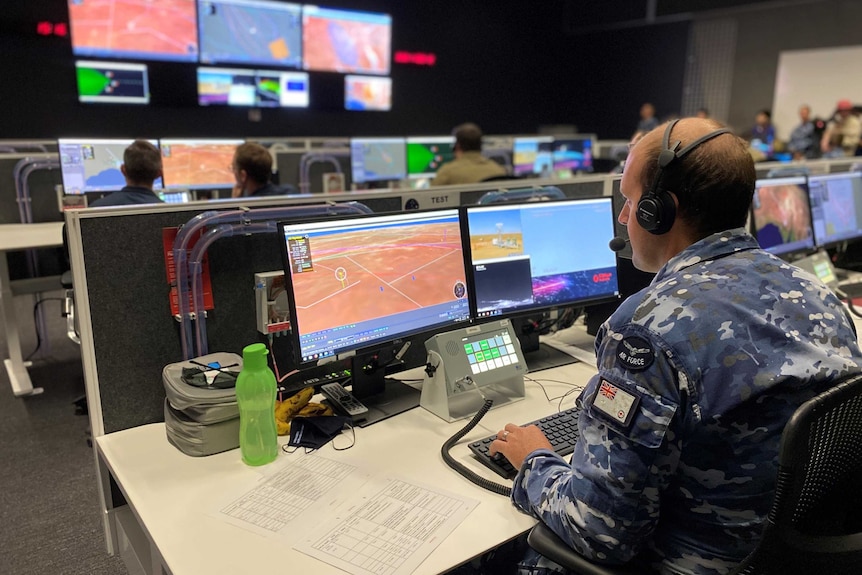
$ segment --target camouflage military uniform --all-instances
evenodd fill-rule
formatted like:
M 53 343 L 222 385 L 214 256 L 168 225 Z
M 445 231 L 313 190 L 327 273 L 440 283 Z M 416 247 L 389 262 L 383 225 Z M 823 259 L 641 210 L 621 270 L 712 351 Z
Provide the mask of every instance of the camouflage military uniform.
M 772 500 L 781 430 L 798 405 L 829 386 L 835 377 L 855 368 L 862 358 L 852 324 L 840 302 L 814 277 L 759 249 L 755 240 L 741 228 L 713 235 L 688 247 L 663 266 L 650 286 L 626 300 L 601 329 L 597 337 L 598 374 L 590 380 L 580 398 L 584 409 L 579 421 L 580 438 L 570 464 L 548 450 L 538 450 L 529 455 L 515 480 L 512 499 L 516 507 L 540 518 L 581 554 L 609 562 L 629 562 L 667 574 L 725 574 L 755 546 Z M 525 560 L 520 573 L 541 573 L 550 562 L 533 554 Z

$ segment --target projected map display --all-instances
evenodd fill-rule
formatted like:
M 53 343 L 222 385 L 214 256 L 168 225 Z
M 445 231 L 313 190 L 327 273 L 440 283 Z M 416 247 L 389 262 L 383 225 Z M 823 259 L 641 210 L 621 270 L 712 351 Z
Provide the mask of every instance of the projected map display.
M 86 192 L 106 192 L 120 190 L 127 184 L 121 170 L 124 151 L 134 140 L 104 140 L 62 139 L 58 141 L 64 193 L 69 195 L 82 194 Z M 161 178 L 154 181 L 154 189 L 162 189 Z M 158 145 L 157 140 L 150 140 L 154 145 Z
M 130 0 L 69 0 L 68 4 L 73 52 L 76 56 L 86 56 L 183 61 L 197 61 L 198 49 L 195 9 L 195 0 L 166 0 L 152 1 Z
M 255 0 L 198 0 L 198 18 L 200 33 L 200 60 L 204 63 L 223 63 L 273 65 L 300 68 L 302 63 L 302 18 L 300 5 L 275 1 Z
M 391 109 L 392 101 L 392 78 L 372 77 L 348 75 L 345 78 L 345 109 L 356 111 L 387 111 Z
M 375 181 L 398 180 L 406 178 L 406 147 L 405 140 L 400 138 L 374 138 L 360 139 L 351 139 L 351 157 L 352 177 L 353 181 L 358 183 Z
M 777 255 L 813 248 L 814 244 L 807 186 L 804 178 L 761 180 L 757 182 L 752 204 L 755 234 L 759 244 L 765 250 Z
M 162 139 L 161 144 L 165 188 L 202 189 L 232 187 L 236 181 L 230 166 L 233 160 L 235 149 L 244 140 L 176 140 Z
M 83 103 L 111 103 L 148 104 L 150 98 L 146 65 L 141 64 L 114 63 L 87 61 L 76 61 L 76 67 L 79 101 Z
M 391 17 L 387 14 L 360 12 L 329 9 L 305 5 L 303 13 L 303 67 L 309 70 L 348 73 L 366 73 L 384 75 L 389 73 L 391 57 Z

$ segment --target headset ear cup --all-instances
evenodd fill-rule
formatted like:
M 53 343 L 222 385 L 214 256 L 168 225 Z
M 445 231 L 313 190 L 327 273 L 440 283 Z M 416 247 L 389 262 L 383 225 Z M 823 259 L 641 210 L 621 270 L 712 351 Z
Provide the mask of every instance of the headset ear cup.
M 673 198 L 669 192 L 665 191 L 661 191 L 645 194 L 638 203 L 636 216 L 639 224 L 646 230 L 651 233 L 657 235 L 661 235 L 667 233 L 672 227 L 675 220 L 676 208 Z

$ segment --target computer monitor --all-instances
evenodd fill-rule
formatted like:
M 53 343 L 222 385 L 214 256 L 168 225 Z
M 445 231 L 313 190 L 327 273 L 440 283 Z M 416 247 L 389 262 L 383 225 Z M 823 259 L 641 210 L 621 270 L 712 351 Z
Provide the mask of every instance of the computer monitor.
M 147 64 L 141 64 L 110 62 L 84 61 L 75 61 L 79 102 L 84 103 L 97 103 L 148 104 L 150 100 Z
M 404 138 L 352 138 L 350 141 L 352 181 L 358 183 L 362 183 L 380 181 L 401 180 L 406 178 L 406 143 Z
M 781 257 L 789 258 L 814 248 L 814 239 L 806 178 L 802 177 L 757 180 L 752 203 L 752 216 L 751 220 L 754 234 L 762 248 L 769 252 Z
M 164 191 L 158 192 L 158 196 L 164 203 L 187 203 L 191 201 L 191 197 L 190 192 L 186 190 L 180 191 L 170 191 L 166 192 Z
M 862 237 L 862 172 L 848 172 L 826 175 L 809 176 L 808 185 L 815 244 L 819 247 L 827 247 L 843 241 L 854 240 Z
M 198 24 L 200 35 L 200 62 L 207 64 L 229 64 L 274 66 L 302 68 L 302 17 L 300 4 L 269 0 L 198 0 Z
M 69 20 L 73 52 L 75 56 L 194 62 L 198 60 L 198 38 L 196 25 L 195 2 L 188 0 L 160 0 L 156 2 L 116 2 L 68 0 Z
M 236 147 L 245 141 L 240 139 L 234 140 L 161 139 L 161 146 L 165 187 L 169 189 L 202 189 L 231 188 L 235 183 L 235 179 L 231 166 Z
M 279 224 L 289 298 L 293 345 L 297 363 L 307 366 L 345 358 L 354 353 L 353 392 L 368 408 L 386 403 L 399 387 L 384 383 L 384 366 L 394 358 L 394 352 L 368 355 L 368 348 L 393 350 L 401 338 L 437 328 L 445 329 L 469 320 L 470 315 L 458 209 L 396 213 Z M 380 357 L 380 364 L 374 368 L 368 357 Z M 407 392 L 412 398 L 413 406 L 418 405 L 418 395 Z
M 542 308 L 576 305 L 616 298 L 619 294 L 615 253 L 609 249 L 608 243 L 614 236 L 614 217 L 611 197 L 586 199 L 465 206 L 468 238 L 468 269 L 474 316 L 478 318 L 516 314 Z M 561 245 L 571 245 L 573 249 L 561 249 Z
M 407 151 L 407 176 L 412 179 L 433 177 L 442 165 L 454 159 L 454 136 L 430 136 L 428 137 L 408 137 L 406 141 Z
M 197 71 L 198 91 L 198 101 L 200 106 L 243 106 L 266 107 L 309 107 L 309 78 L 306 72 L 283 72 L 275 70 L 260 70 L 221 68 L 209 68 L 199 67 Z
M 351 111 L 389 111 L 392 106 L 392 80 L 388 77 L 380 77 L 348 75 L 344 78 L 345 86 L 345 109 Z
M 92 192 L 111 192 L 120 190 L 127 184 L 120 168 L 123 163 L 124 150 L 135 140 L 127 139 L 104 139 L 70 138 L 57 140 L 59 151 L 64 194 L 71 195 Z M 162 188 L 162 179 L 158 178 L 152 186 L 157 190 Z M 153 144 L 158 146 L 158 140 L 149 140 Z
M 391 28 L 392 20 L 390 14 L 354 11 L 326 8 L 310 5 L 303 5 L 303 67 L 307 70 L 329 72 L 389 75 L 391 56 Z
M 516 137 L 513 141 L 513 172 L 515 176 L 526 176 L 538 174 L 545 174 L 550 175 L 553 165 L 553 136 L 532 136 L 530 137 Z
M 576 135 L 554 139 L 552 152 L 553 164 L 553 169 L 556 174 L 561 171 L 576 172 L 593 172 L 593 166 L 592 162 L 593 156 L 593 135 L 576 136 Z

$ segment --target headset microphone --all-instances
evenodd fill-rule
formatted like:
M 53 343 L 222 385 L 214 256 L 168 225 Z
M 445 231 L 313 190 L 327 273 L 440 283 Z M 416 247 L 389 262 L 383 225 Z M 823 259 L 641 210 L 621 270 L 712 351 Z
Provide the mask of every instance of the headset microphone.
M 617 252 L 623 250 L 630 241 L 631 240 L 620 237 L 614 237 L 609 243 L 609 247 L 612 251 Z

